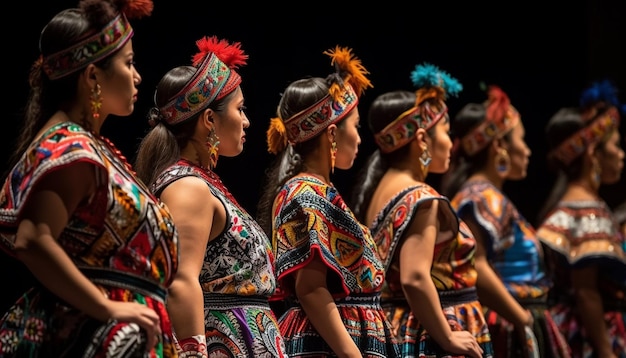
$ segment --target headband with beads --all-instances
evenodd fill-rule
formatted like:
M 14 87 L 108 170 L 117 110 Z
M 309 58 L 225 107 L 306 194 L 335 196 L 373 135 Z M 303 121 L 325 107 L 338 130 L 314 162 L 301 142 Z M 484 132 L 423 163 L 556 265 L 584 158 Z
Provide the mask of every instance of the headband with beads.
M 358 104 L 359 97 L 367 87 L 373 87 L 365 75 L 369 73 L 362 65 L 360 60 L 353 55 L 351 49 L 336 46 L 334 50 L 330 49 L 323 53 L 331 57 L 331 64 L 335 65 L 341 80 L 332 84 L 327 95 L 319 101 L 310 107 L 285 120 L 278 118 L 272 118 L 267 133 L 268 152 L 276 154 L 281 151 L 290 143 L 294 144 L 303 142 L 317 135 L 331 124 L 338 122 Z
M 392 152 L 410 142 L 415 138 L 415 134 L 420 127 L 426 130 L 437 124 L 436 123 L 447 114 L 447 108 L 445 101 L 448 95 L 452 95 L 457 96 L 462 89 L 462 85 L 447 73 L 443 71 L 431 64 L 426 63 L 417 66 L 411 73 L 411 78 L 414 86 L 418 88 L 416 92 L 416 101 L 415 106 L 403 113 L 379 132 L 375 134 L 374 138 L 381 152 L 386 153 Z M 431 107 L 428 101 L 430 99 L 438 100 L 440 109 L 441 110 L 437 111 Z
M 193 56 L 193 66 L 197 68 L 196 72 L 183 88 L 169 102 L 159 109 L 163 118 L 168 124 L 173 125 L 180 123 L 192 117 L 206 108 L 211 103 L 222 98 L 232 92 L 242 81 L 240 76 L 234 69 L 246 64 L 248 56 L 241 50 L 239 41 L 230 45 L 227 40 L 220 40 L 214 36 L 202 38 L 196 42 L 199 52 Z
M 153 9 L 153 3 L 149 0 L 128 0 L 120 12 L 121 13 L 116 16 L 98 32 L 65 49 L 50 55 L 44 57 L 42 65 L 44 73 L 52 80 L 58 79 L 85 68 L 88 64 L 96 62 L 108 56 L 112 53 L 124 46 L 133 35 L 133 30 L 127 18 L 138 18 L 150 15 Z
M 502 137 L 516 126 L 520 121 L 520 115 L 516 109 L 511 105 L 508 95 L 497 86 L 490 85 L 487 92 L 488 98 L 486 105 L 486 111 L 485 120 L 480 123 L 468 133 L 460 139 L 460 143 L 465 153 L 469 156 L 473 156 L 488 145 L 494 139 Z

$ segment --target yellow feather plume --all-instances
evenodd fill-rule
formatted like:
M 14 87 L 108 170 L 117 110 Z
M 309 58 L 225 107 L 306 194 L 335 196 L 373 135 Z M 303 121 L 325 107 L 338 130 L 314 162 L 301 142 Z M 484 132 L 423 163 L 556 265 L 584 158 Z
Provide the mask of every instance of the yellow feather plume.
M 333 49 L 329 49 L 323 53 L 331 57 L 331 64 L 336 66 L 342 73 L 344 77 L 344 81 L 348 81 L 352 86 L 356 94 L 360 97 L 361 95 L 367 87 L 373 87 L 370 81 L 365 75 L 369 73 L 362 64 L 360 59 L 353 55 L 352 50 L 349 48 L 337 46 Z
M 268 152 L 273 154 L 277 154 L 286 148 L 288 141 L 286 133 L 286 129 L 281 119 L 279 118 L 271 118 L 270 125 L 267 131 L 267 138 Z

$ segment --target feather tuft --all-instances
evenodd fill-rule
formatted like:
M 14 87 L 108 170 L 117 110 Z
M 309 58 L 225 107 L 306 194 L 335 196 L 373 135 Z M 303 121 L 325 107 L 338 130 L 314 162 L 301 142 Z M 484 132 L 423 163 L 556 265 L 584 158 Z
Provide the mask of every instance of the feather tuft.
M 486 119 L 493 121 L 500 121 L 505 117 L 510 106 L 510 100 L 507 94 L 499 87 L 494 85 L 489 85 L 487 93 L 488 97 L 487 101 L 486 114 Z
M 241 66 L 246 65 L 248 57 L 241 48 L 241 43 L 237 42 L 230 44 L 227 40 L 219 39 L 215 36 L 206 36 L 197 41 L 196 44 L 199 51 L 192 58 L 193 65 L 196 66 L 200 64 L 208 54 L 213 53 L 224 63 L 231 69 L 235 69 Z
M 440 70 L 437 66 L 427 63 L 422 63 L 424 64 L 417 65 L 411 73 L 411 79 L 414 86 L 418 88 L 433 87 L 441 87 L 444 91 L 445 96 L 451 95 L 452 96 L 456 96 L 461 92 L 463 88 L 459 81 L 454 78 L 444 71 Z
M 626 104 L 622 105 L 619 100 L 619 89 L 609 80 L 603 80 L 592 83 L 592 85 L 583 91 L 580 98 L 580 106 L 584 109 L 588 110 L 593 107 L 601 103 L 616 107 L 616 108 L 626 115 Z
M 358 97 L 369 87 L 374 87 L 366 76 L 369 73 L 362 64 L 360 59 L 353 55 L 352 50 L 349 48 L 337 46 L 333 49 L 329 49 L 323 53 L 331 57 L 331 64 L 335 66 L 343 79 L 349 83 L 353 88 Z
M 122 11 L 128 19 L 139 19 L 145 17 L 150 16 L 153 10 L 154 6 L 153 1 L 149 0 L 127 0 L 122 8 Z
M 287 146 L 288 142 L 286 133 L 286 129 L 283 122 L 280 118 L 272 118 L 270 121 L 270 125 L 267 131 L 267 138 L 268 152 L 274 154 L 281 152 Z

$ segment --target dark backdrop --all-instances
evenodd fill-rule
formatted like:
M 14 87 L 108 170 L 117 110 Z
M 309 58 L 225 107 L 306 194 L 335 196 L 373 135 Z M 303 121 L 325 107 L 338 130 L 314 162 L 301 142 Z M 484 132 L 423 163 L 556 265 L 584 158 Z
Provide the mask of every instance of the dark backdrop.
M 143 78 L 134 114 L 129 117 L 108 119 L 102 130 L 132 160 L 139 141 L 148 128 L 145 115 L 152 104 L 153 91 L 160 77 L 170 68 L 188 63 L 195 50 L 195 40 L 208 34 L 243 43 L 242 47 L 250 56 L 248 65 L 240 70 L 250 125 L 244 152 L 236 158 L 220 158 L 216 171 L 245 208 L 255 215 L 263 173 L 272 157 L 266 151 L 265 132 L 284 88 L 289 82 L 308 75 L 325 76 L 331 71 L 329 58 L 321 52 L 336 45 L 351 47 L 369 71 L 374 88 L 367 90 L 359 105 L 364 125 L 368 106 L 377 95 L 396 89 L 413 89 L 409 76 L 415 65 L 425 61 L 435 64 L 458 79 L 465 86 L 460 96 L 449 101 L 450 112 L 453 116 L 465 102 L 485 100 L 478 82 L 498 84 L 506 91 L 521 114 L 526 127 L 526 139 L 533 152 L 526 181 L 506 183 L 505 189 L 524 215 L 532 222 L 552 184 L 552 175 L 545 170 L 545 143 L 543 129 L 550 116 L 563 106 L 576 105 L 581 90 L 595 79 L 610 78 L 626 92 L 626 2 L 622 0 L 592 0 L 544 2 L 513 1 L 479 5 L 475 2 L 445 1 L 406 3 L 387 1 L 366 6 L 359 2 L 302 2 L 279 6 L 270 4 L 248 5 L 243 3 L 157 0 L 152 17 L 133 21 L 137 68 Z M 45 24 L 58 10 L 77 5 L 76 1 L 40 1 L 34 2 L 14 2 L 14 9 L 4 15 L 14 17 L 12 26 L 5 25 L 4 49 L 5 109 L 0 141 L 3 164 L 8 159 L 21 122 L 21 111 L 28 93 L 27 78 L 29 67 L 38 55 L 38 35 Z M 347 195 L 357 170 L 376 147 L 365 124 L 361 132 L 363 141 L 353 170 L 335 172 L 333 179 L 338 189 Z M 613 206 L 625 198 L 623 181 L 604 189 L 609 204 Z M 18 286 L 19 275 L 11 275 L 9 287 Z

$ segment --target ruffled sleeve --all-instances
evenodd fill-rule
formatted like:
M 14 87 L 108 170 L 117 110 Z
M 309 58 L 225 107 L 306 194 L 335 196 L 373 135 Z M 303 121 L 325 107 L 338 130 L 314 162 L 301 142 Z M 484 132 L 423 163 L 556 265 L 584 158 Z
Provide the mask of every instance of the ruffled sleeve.
M 103 160 L 94 146 L 94 138 L 80 127 L 71 123 L 63 123 L 52 128 L 48 131 L 26 151 L 17 164 L 13 167 L 4 183 L 0 195 L 0 246 L 11 255 L 15 242 L 15 235 L 24 206 L 32 193 L 33 188 L 48 175 L 57 170 L 79 162 L 85 162 L 92 163 L 98 167 L 104 168 Z M 95 176 L 102 181 L 106 181 L 106 176 Z

